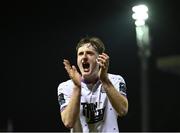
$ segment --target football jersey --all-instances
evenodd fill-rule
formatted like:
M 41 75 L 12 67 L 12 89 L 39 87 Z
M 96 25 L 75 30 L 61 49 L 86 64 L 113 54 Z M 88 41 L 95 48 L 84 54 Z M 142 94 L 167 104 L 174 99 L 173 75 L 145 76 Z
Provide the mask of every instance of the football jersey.
M 118 116 L 118 114 L 112 106 L 102 85 L 100 81 L 100 80 L 95 83 L 92 89 L 88 89 L 88 85 L 83 82 L 81 82 L 81 87 L 80 110 L 80 116 L 72 130 L 70 131 L 73 132 L 119 132 L 117 120 Z M 72 94 L 74 84 L 73 84 L 72 80 L 67 80 L 69 81 L 62 82 L 58 87 L 58 99 L 60 107 L 60 111 L 64 111 L 62 110 L 67 106 Z M 124 79 L 119 75 L 112 74 L 108 74 L 108 77 L 114 86 L 120 93 L 126 97 L 126 85 Z

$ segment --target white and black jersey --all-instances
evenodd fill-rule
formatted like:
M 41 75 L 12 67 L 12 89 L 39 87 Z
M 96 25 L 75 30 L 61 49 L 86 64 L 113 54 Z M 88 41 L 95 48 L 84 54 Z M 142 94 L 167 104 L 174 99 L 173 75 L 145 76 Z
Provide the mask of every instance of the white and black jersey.
M 119 132 L 117 120 L 118 115 L 114 108 L 112 106 L 106 94 L 105 90 L 104 90 L 100 81 L 97 81 L 95 85 L 94 85 L 92 89 L 88 89 L 88 85 L 81 81 L 81 85 L 82 89 L 81 90 L 80 117 L 75 126 L 71 131 L 82 132 Z M 68 80 L 68 81 L 61 83 L 58 87 L 58 99 L 60 106 L 60 110 L 63 111 L 63 109 L 67 106 L 72 94 L 74 84 L 73 84 L 72 80 Z M 114 86 L 120 93 L 126 97 L 126 85 L 124 80 L 120 75 L 108 74 L 108 76 L 110 80 Z

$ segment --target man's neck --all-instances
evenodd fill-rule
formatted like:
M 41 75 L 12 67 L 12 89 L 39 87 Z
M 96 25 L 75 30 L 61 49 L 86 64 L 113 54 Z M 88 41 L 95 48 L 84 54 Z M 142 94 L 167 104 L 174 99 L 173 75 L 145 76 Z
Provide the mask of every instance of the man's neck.
M 97 79 L 89 80 L 83 79 L 82 82 L 85 83 L 88 88 L 88 89 L 92 91 L 94 87 L 99 80 L 99 78 L 95 78 Z
M 81 81 L 86 84 L 90 84 L 94 85 L 99 79 L 97 76 L 96 78 L 90 79 L 84 79 L 83 77 Z

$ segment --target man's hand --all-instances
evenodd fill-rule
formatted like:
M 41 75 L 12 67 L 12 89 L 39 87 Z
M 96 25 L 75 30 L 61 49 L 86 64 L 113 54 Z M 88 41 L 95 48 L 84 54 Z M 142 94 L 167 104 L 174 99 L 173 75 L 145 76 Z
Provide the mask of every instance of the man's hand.
M 68 60 L 64 59 L 63 63 L 66 70 L 69 76 L 72 80 L 75 85 L 79 87 L 81 86 L 81 76 L 74 65 L 71 66 L 70 62 Z
M 119 115 L 120 116 L 125 116 L 123 115 L 127 114 L 128 110 L 128 102 L 127 98 L 126 98 L 120 94 L 108 78 L 108 74 L 107 73 L 109 65 L 109 56 L 107 54 L 103 53 L 98 57 L 97 61 L 101 68 L 100 69 L 99 73 L 99 77 L 102 83 L 103 88 L 104 88 L 109 99 L 113 107 Z
M 100 54 L 97 60 L 98 64 L 100 65 L 100 69 L 99 74 L 98 74 L 100 79 L 102 82 L 107 80 L 108 79 L 107 75 L 108 76 L 107 74 L 109 66 L 109 56 L 105 53 L 101 53 L 103 54 Z

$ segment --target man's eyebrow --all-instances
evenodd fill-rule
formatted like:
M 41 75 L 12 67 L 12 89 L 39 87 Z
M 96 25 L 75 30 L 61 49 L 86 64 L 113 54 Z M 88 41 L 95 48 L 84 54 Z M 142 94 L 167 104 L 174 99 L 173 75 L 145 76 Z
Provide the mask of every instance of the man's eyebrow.
M 83 53 L 83 51 L 79 51 L 81 52 L 78 52 L 78 54 Z

